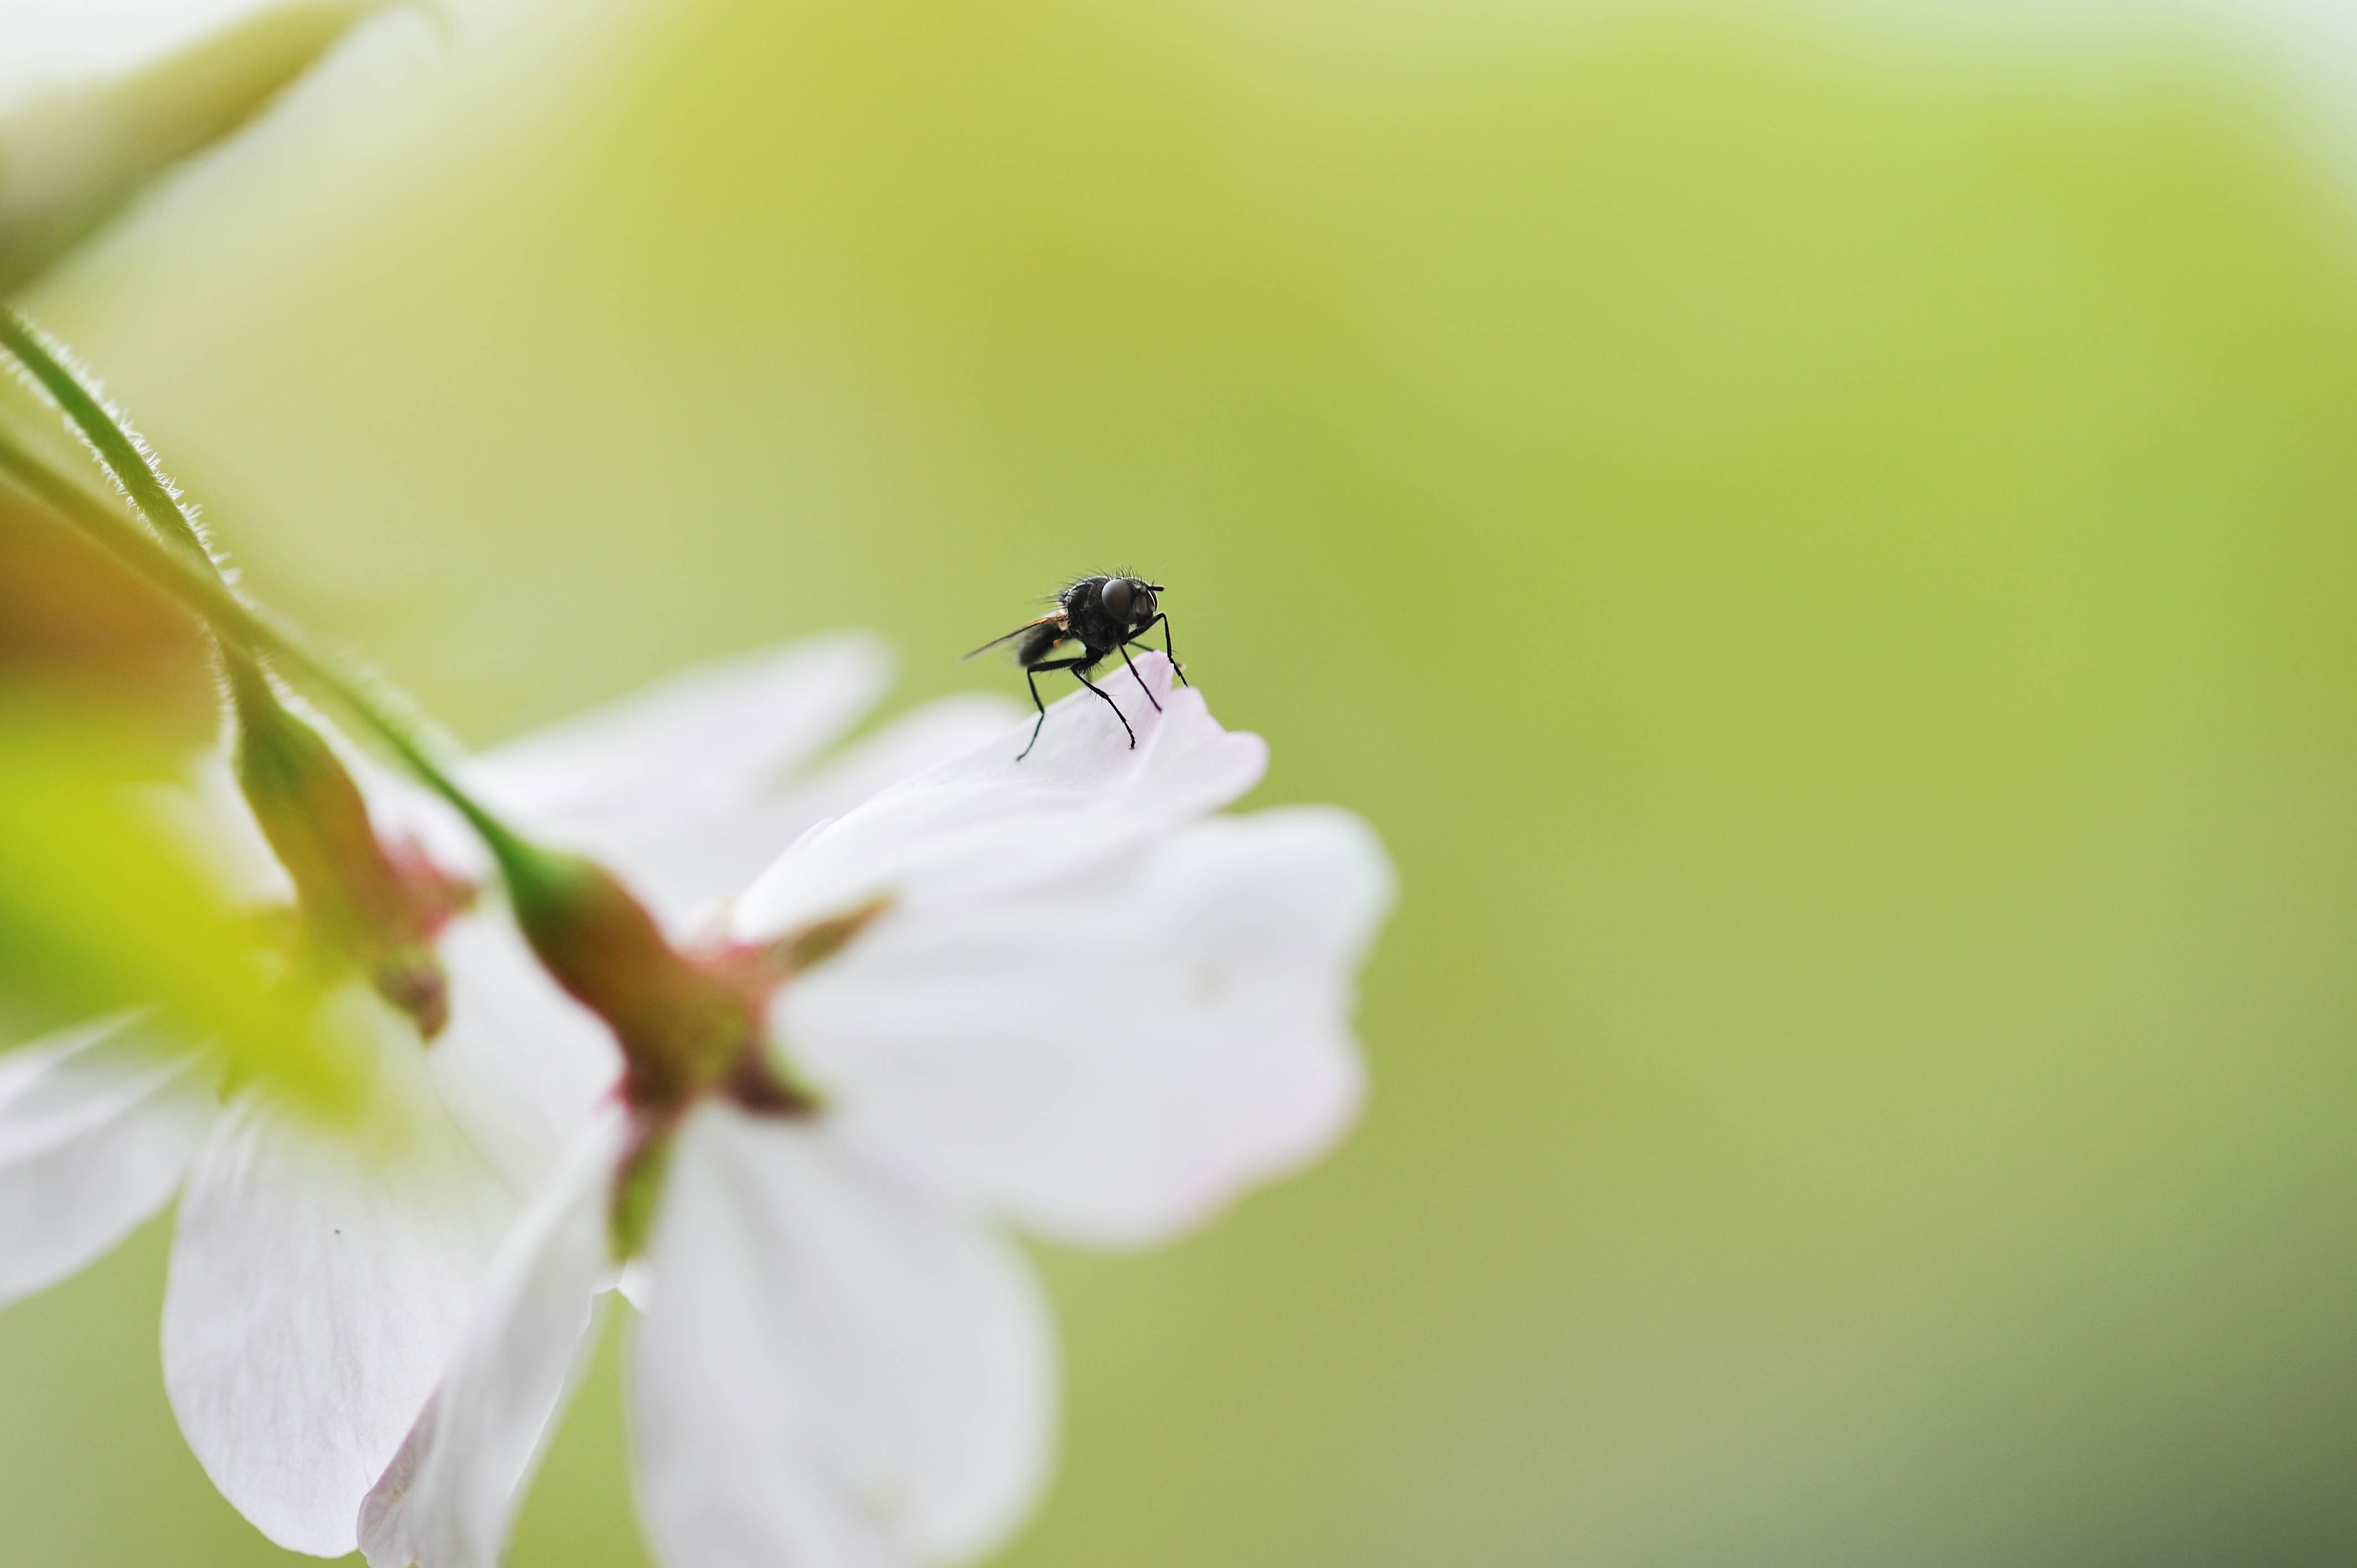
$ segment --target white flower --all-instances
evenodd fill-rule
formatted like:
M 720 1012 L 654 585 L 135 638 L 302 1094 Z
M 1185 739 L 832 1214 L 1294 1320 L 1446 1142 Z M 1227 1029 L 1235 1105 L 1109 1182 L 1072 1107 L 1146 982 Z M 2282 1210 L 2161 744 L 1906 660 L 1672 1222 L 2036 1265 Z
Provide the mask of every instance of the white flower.
M 430 1390 L 474 1288 L 508 1223 L 611 1082 L 617 1058 L 602 1027 L 541 975 L 514 933 L 494 918 L 459 917 L 434 943 L 448 978 L 449 1023 L 427 1050 L 414 1024 L 357 981 L 333 987 L 321 1005 L 322 1047 L 360 1052 L 369 1089 L 359 1125 L 328 1129 L 263 1091 L 225 1087 L 213 1052 L 161 1039 L 145 1018 L 114 1019 L 38 1042 L 0 1059 L 0 1297 L 13 1299 L 79 1270 L 180 1191 L 161 1335 L 167 1390 L 190 1446 L 222 1493 L 275 1542 L 329 1556 L 352 1549 L 352 1510 Z
M 181 1189 L 163 1326 L 167 1388 L 189 1444 L 222 1493 L 275 1542 L 326 1556 L 352 1550 L 359 1501 L 390 1462 L 444 1367 L 500 1240 L 610 1094 L 620 1060 L 604 1025 L 557 989 L 496 909 L 452 918 L 433 944 L 449 980 L 448 1025 L 426 1048 L 413 1023 L 357 983 L 334 992 L 322 1024 L 371 1055 L 376 1091 L 361 1128 L 328 1133 L 255 1092 L 224 1092 L 208 1053 L 140 1037 L 152 1026 L 130 1017 L 73 1030 L 0 1058 L 0 1302 L 44 1286 L 91 1262 Z M 920 712 L 806 779 L 793 771 L 847 728 L 884 683 L 886 660 L 867 640 L 841 637 L 755 656 L 677 677 L 654 693 L 470 760 L 461 772 L 524 822 L 630 865 L 682 926 L 692 920 L 703 879 L 725 871 L 729 842 L 758 869 L 769 837 L 791 836 L 876 778 L 961 751 L 1008 710 L 956 702 Z M 479 847 L 423 794 L 350 755 L 379 831 L 406 835 L 442 868 L 476 878 L 487 868 Z M 218 766 L 201 820 L 224 876 L 251 896 L 283 901 L 292 891 Z
M 1355 969 L 1391 897 L 1386 858 L 1357 819 L 1325 808 L 1211 817 L 1257 781 L 1265 761 L 1258 737 L 1224 732 L 1158 654 L 1138 662 L 1162 710 L 1123 690 L 1137 747 L 1086 693 L 1057 704 L 1029 760 L 1015 761 L 1030 725 L 1009 725 L 971 756 L 901 783 L 800 840 L 735 905 L 729 930 L 745 952 L 815 930 L 849 940 L 778 987 L 765 1008 L 778 1092 L 744 1094 L 733 1077 L 676 1104 L 625 1106 L 600 1121 L 506 1246 L 431 1405 L 365 1508 L 361 1539 L 373 1568 L 492 1568 L 570 1378 L 594 1293 L 612 1283 L 614 1199 L 661 1169 L 631 1376 L 641 1512 L 660 1558 L 673 1568 L 878 1568 L 971 1558 L 1018 1521 L 1045 1475 L 1053 1428 L 1053 1350 L 1040 1295 L 999 1221 L 1081 1244 L 1146 1244 L 1200 1220 L 1245 1187 L 1314 1158 L 1354 1116 L 1362 1079 L 1348 1022 Z M 668 1126 L 668 1160 L 645 1160 Z

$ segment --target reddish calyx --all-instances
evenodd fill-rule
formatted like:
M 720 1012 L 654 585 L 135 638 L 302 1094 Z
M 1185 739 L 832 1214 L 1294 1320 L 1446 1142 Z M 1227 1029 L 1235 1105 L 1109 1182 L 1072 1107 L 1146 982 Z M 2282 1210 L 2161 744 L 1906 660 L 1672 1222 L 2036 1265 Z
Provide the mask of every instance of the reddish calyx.
M 609 1025 L 625 1058 L 622 1096 L 634 1113 L 631 1139 L 616 1178 L 610 1219 L 618 1256 L 632 1255 L 645 1240 L 673 1131 L 687 1110 L 703 1096 L 721 1095 L 759 1114 L 808 1118 L 822 1109 L 817 1094 L 788 1077 L 764 1043 L 763 1017 L 776 988 L 838 950 L 887 908 L 883 898 L 771 941 L 683 951 L 668 941 L 647 909 L 610 874 L 588 860 L 494 840 L 519 922 L 542 962 L 565 989 Z

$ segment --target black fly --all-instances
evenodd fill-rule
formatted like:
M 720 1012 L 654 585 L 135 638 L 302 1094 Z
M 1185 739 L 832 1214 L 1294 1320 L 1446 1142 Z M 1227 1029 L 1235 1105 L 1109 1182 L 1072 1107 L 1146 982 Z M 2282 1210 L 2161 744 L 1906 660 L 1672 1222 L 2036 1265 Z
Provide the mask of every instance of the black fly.
M 1160 705 L 1129 660 L 1127 650 L 1158 622 L 1164 629 L 1165 650 L 1183 684 L 1185 678 L 1172 653 L 1168 618 L 1159 610 L 1157 596 L 1165 588 L 1134 576 L 1098 575 L 1076 580 L 1058 596 L 1056 608 L 965 655 L 966 660 L 1019 637 L 1014 656 L 1026 675 L 1039 716 L 1030 740 L 1017 759 L 1028 757 L 1044 725 L 1045 707 L 1035 683 L 1039 673 L 1067 670 L 1111 707 L 1135 747 L 1135 733 L 1116 703 L 1090 680 L 1090 671 L 1109 655 L 1118 652 L 1157 712 Z M 1054 660 L 1048 656 L 1065 643 L 1078 643 L 1082 653 Z

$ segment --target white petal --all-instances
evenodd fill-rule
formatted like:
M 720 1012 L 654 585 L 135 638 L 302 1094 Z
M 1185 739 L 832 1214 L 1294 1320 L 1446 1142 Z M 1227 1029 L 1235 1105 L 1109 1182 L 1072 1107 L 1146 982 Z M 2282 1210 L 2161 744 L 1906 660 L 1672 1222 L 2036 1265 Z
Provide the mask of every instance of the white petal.
M 854 746 L 804 779 L 773 781 L 775 787 L 732 798 L 681 799 L 658 809 L 598 821 L 579 841 L 654 908 L 678 934 L 694 930 L 718 903 L 737 894 L 811 827 L 857 805 L 888 786 L 965 754 L 1004 731 L 1014 712 L 1009 704 L 994 698 L 961 697 L 942 699 L 904 717 Z
M 1372 832 L 1347 812 L 1307 807 L 1204 822 L 1136 856 L 1033 896 L 890 911 L 837 956 L 781 993 L 772 1017 L 796 1070 L 821 1091 L 843 1136 L 933 1182 L 1060 1239 L 1099 1244 L 1145 1243 L 1200 1219 L 1245 1187 L 1314 1158 L 1349 1124 L 1361 1094 L 1361 1067 L 1350 1030 L 1354 970 L 1392 895 L 1388 864 Z
M 565 1164 L 515 1225 L 495 1259 L 446 1372 L 392 1464 L 361 1505 L 359 1540 L 374 1568 L 497 1568 L 521 1498 L 568 1394 L 586 1348 L 593 1299 L 615 1276 L 607 1220 L 613 1173 L 623 1144 L 624 1118 L 611 1108 L 587 1130 Z
M 996 696 L 968 694 L 939 699 L 908 714 L 814 769 L 779 802 L 791 805 L 798 821 L 791 835 L 777 843 L 768 854 L 745 869 L 725 891 L 734 896 L 808 829 L 858 806 L 893 785 L 965 757 L 1006 733 L 1017 712 L 1015 703 Z
M 1082 691 L 1050 707 L 1037 749 L 1017 762 L 1030 725 L 1020 724 L 970 755 L 895 787 L 799 842 L 743 896 L 732 923 L 737 935 L 755 940 L 852 908 L 882 892 L 902 904 L 960 901 L 1049 885 L 1233 800 L 1256 783 L 1265 766 L 1265 746 L 1257 736 L 1224 731 L 1192 689 L 1172 690 L 1170 666 L 1158 652 L 1137 660 L 1137 670 L 1162 706 L 1153 710 L 1125 670 L 1103 688 L 1122 703 L 1138 738 L 1134 751 L 1101 699 Z
M 0 1304 L 62 1280 L 103 1254 L 168 1200 L 220 1112 L 211 1063 L 203 1050 L 170 1050 L 140 1036 L 135 1018 L 119 1017 L 67 1030 L 17 1048 L 0 1059 Z
M 609 1028 L 556 985 L 536 961 L 503 909 L 454 919 L 436 942 L 450 983 L 449 1025 L 424 1053 L 428 1071 L 454 1117 L 512 1189 L 523 1193 L 538 1188 L 618 1084 L 622 1061 Z
M 660 1558 L 673 1568 L 862 1568 L 965 1559 L 987 1548 L 1018 1520 L 1043 1478 L 1051 1435 L 1054 1369 L 1042 1303 L 1025 1265 L 1008 1246 L 840 1148 L 822 1125 L 755 1118 L 724 1104 L 694 1112 L 680 1134 L 651 1251 L 656 1298 L 637 1338 L 632 1376 L 641 1510 Z
M 495 748 L 466 765 L 466 779 L 493 800 L 578 847 L 597 851 L 599 828 L 647 812 L 677 811 L 745 799 L 841 734 L 879 696 L 889 678 L 889 658 L 874 639 L 841 634 L 694 667 L 592 712 Z
M 359 1128 L 323 1129 L 249 1094 L 232 1106 L 191 1172 L 180 1207 L 165 1302 L 163 1348 L 167 1391 L 186 1438 L 218 1489 L 270 1539 L 291 1549 L 332 1557 L 354 1549 L 358 1505 L 389 1464 L 447 1360 L 472 1293 L 516 1204 L 426 1086 L 415 1036 L 353 987 L 344 999 L 382 1028 L 383 1095 Z

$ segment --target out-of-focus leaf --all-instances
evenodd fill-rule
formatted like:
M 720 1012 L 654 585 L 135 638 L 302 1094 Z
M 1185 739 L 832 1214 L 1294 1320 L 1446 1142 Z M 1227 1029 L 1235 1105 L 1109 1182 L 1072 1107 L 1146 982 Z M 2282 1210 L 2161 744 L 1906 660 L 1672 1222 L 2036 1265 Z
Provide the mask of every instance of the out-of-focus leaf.
M 105 222 L 169 166 L 228 135 L 256 115 L 382 0 L 304 0 L 271 8 L 141 72 L 80 91 L 42 95 L 0 116 L 0 293 L 13 292 Z M 6 23 L 0 19 L 0 50 L 6 48 Z
M 153 1007 L 166 1035 L 217 1042 L 238 1081 L 259 1080 L 313 1108 L 338 1112 L 352 1102 L 350 1069 L 322 1045 L 317 991 L 276 958 L 268 933 L 253 914 L 231 908 L 166 839 L 123 781 L 141 754 L 100 723 L 17 708 L 0 710 L 0 1024 L 11 1042 L 72 1020 L 136 1007 Z

